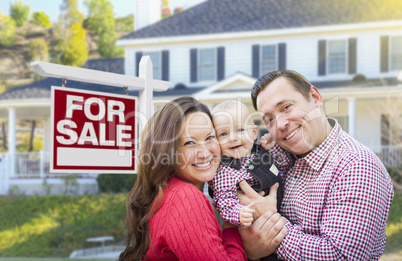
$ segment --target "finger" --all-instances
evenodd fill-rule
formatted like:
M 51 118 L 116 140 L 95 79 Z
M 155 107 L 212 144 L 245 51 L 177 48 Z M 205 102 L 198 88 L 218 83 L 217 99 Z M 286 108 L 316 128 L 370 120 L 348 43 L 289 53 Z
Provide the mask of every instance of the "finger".
M 240 182 L 239 185 L 244 194 L 248 197 L 252 199 L 256 199 L 260 197 L 261 197 L 255 190 L 251 188 L 251 186 L 244 180 Z
M 279 185 L 279 183 L 276 183 L 270 187 L 270 189 L 269 196 L 275 199 L 276 201 L 277 199 L 277 193 Z
M 250 228 L 255 230 L 258 231 L 264 228 L 266 229 L 268 228 L 264 226 L 274 213 L 273 211 L 269 210 L 265 212 L 250 226 Z M 266 232 L 266 233 L 269 232 L 269 228 Z
M 263 191 L 259 191 L 258 194 L 262 196 L 266 195 L 265 194 L 265 192 Z
M 261 228 L 262 231 L 267 237 L 274 238 L 280 230 L 284 225 L 285 224 L 277 223 L 280 221 L 281 217 L 282 216 L 278 213 L 274 213 L 274 214 L 270 216 L 270 217 Z

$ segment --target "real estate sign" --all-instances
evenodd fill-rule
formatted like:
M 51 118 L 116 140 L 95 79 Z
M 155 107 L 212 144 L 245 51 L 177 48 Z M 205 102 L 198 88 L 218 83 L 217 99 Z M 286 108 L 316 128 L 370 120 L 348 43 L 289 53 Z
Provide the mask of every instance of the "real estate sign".
M 136 169 L 136 119 L 135 115 L 137 103 L 136 97 L 83 90 L 71 88 L 51 86 L 51 144 L 50 173 L 134 173 Z

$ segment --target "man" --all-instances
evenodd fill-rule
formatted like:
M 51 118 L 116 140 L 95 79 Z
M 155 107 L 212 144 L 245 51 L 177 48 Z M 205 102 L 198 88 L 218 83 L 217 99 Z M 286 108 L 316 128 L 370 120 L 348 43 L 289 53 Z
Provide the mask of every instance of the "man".
M 326 117 L 322 109 L 323 101 L 320 92 L 300 74 L 293 71 L 275 71 L 262 76 L 255 84 L 251 94 L 254 108 L 259 111 L 272 139 L 277 145 L 272 149 L 278 168 L 283 171 L 284 195 L 280 213 L 286 220 L 287 233 L 276 249 L 279 259 L 290 260 L 378 260 L 385 248 L 385 233 L 388 214 L 393 198 L 393 188 L 391 179 L 384 166 L 374 153 L 344 132 L 336 120 Z M 261 217 L 251 227 L 240 229 L 246 251 L 250 258 L 257 258 L 266 254 L 282 238 L 277 231 L 264 231 Z M 258 214 L 268 210 L 263 208 L 267 199 L 255 193 L 247 185 L 242 183 L 241 188 L 245 194 L 238 193 L 243 206 L 254 200 Z M 275 219 L 265 217 L 266 223 L 278 223 L 278 213 Z M 264 240 L 270 244 L 264 251 L 261 244 Z

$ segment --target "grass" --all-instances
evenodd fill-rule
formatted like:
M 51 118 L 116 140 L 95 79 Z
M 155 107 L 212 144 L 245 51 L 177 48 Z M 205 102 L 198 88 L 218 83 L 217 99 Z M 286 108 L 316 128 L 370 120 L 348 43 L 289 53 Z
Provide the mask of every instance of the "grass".
M 402 192 L 395 192 L 393 202 L 389 213 L 386 231 L 387 240 L 385 249 L 384 253 L 398 253 L 402 254 Z

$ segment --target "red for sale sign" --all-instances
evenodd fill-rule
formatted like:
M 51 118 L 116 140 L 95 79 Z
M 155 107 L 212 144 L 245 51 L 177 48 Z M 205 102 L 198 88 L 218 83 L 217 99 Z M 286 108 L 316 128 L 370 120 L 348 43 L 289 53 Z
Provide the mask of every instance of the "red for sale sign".
M 51 93 L 51 149 L 50 172 L 55 173 L 134 173 L 136 169 L 136 119 L 135 115 L 137 102 L 135 97 L 61 87 L 52 86 Z

